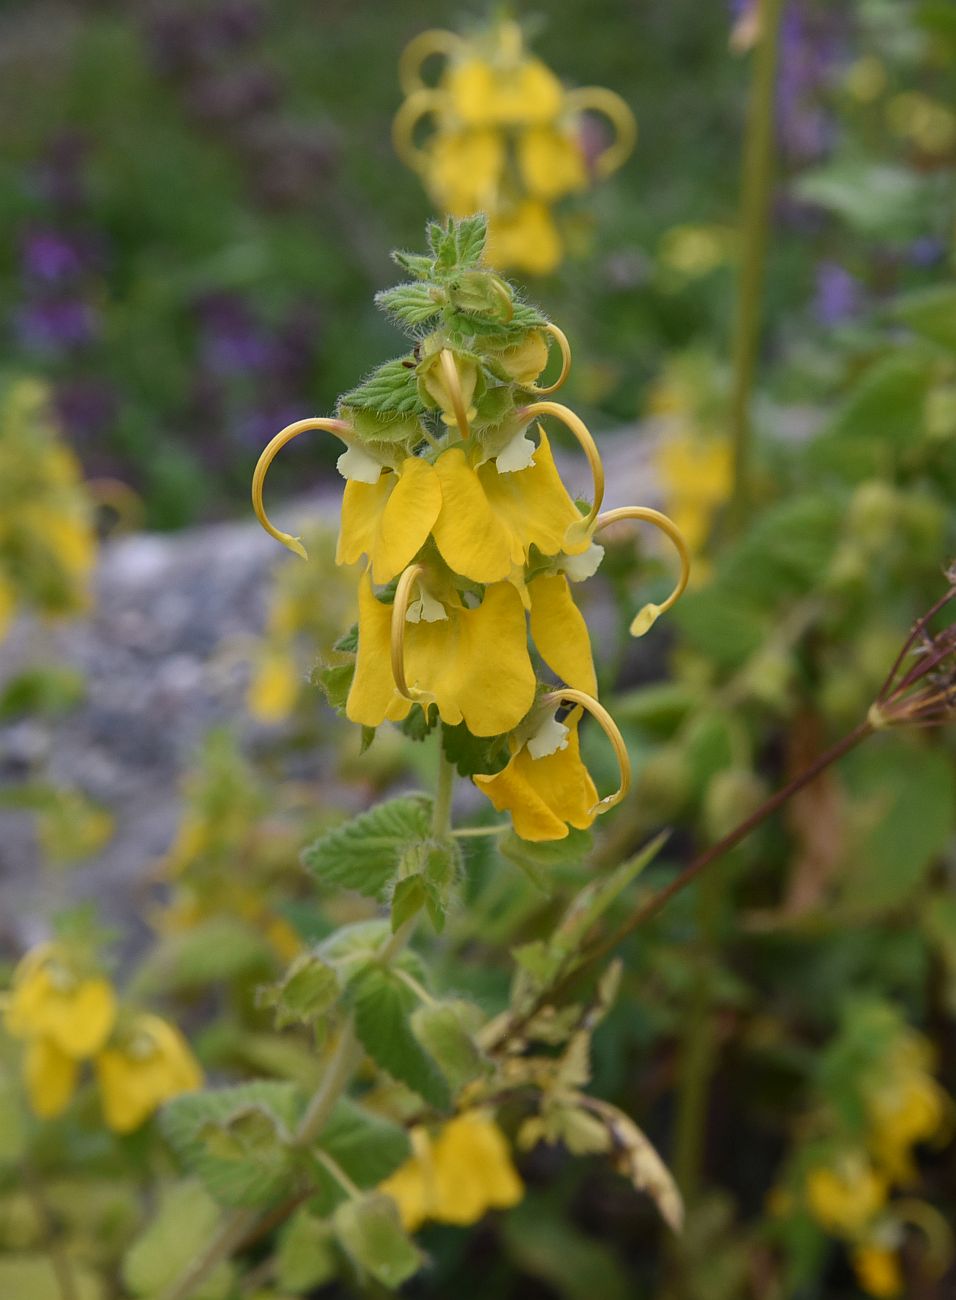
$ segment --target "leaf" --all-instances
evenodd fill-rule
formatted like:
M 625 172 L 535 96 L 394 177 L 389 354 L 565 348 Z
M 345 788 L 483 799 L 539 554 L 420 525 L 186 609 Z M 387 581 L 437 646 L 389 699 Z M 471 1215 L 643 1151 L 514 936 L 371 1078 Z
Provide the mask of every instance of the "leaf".
M 656 857 L 668 838 L 670 832 L 664 831 L 659 834 L 636 855 L 605 875 L 591 882 L 573 899 L 553 937 L 553 942 L 567 952 L 573 952 L 583 944 L 596 923 L 608 909 Z
M 458 774 L 467 778 L 479 773 L 492 774 L 501 770 L 508 761 L 507 735 L 477 738 L 472 735 L 464 723 L 452 725 L 442 723 L 442 749 L 449 761 L 455 764 Z
M 411 1151 L 409 1139 L 404 1128 L 345 1098 L 337 1104 L 314 1146 L 330 1156 L 356 1185 L 363 1190 L 377 1186 L 409 1158 Z M 318 1191 L 314 1203 L 324 1215 L 330 1213 L 343 1197 L 344 1191 L 320 1163 L 316 1162 L 312 1168 Z
M 470 1020 L 474 1022 L 476 1012 L 481 1015 L 479 1009 L 466 1003 L 448 1002 L 431 1006 L 420 1006 L 412 1013 L 411 1022 L 413 1033 L 426 1050 L 437 1062 L 455 1095 L 469 1083 L 490 1072 L 490 1064 L 478 1047 L 465 1024 Z
M 348 653 L 357 654 L 358 648 L 358 623 L 353 623 L 350 629 L 337 640 L 333 645 L 333 650 L 343 653 Z
M 370 1057 L 390 1076 L 416 1092 L 435 1108 L 446 1111 L 451 1101 L 448 1085 L 433 1059 L 422 1047 L 410 1027 L 410 1013 L 418 1004 L 418 999 L 395 971 L 376 964 L 371 964 L 360 969 L 350 982 L 348 990 L 353 1004 L 357 1034 Z
M 333 1216 L 333 1227 L 344 1249 L 357 1265 L 385 1287 L 395 1289 L 418 1271 L 424 1258 L 402 1229 L 397 1206 L 391 1198 L 381 1193 L 372 1193 L 359 1199 L 347 1200 L 337 1208 Z
M 947 284 L 932 287 L 907 294 L 895 301 L 892 310 L 893 315 L 906 323 L 916 333 L 956 353 L 956 287 Z
M 152 1300 L 174 1284 L 203 1251 L 216 1231 L 221 1217 L 221 1209 L 198 1182 L 186 1181 L 162 1188 L 158 1211 L 127 1252 L 122 1265 L 122 1274 L 125 1285 L 134 1295 Z M 235 1273 L 229 1262 L 222 1262 L 194 1291 L 195 1300 L 224 1300 L 231 1292 Z
M 375 297 L 376 305 L 405 325 L 415 327 L 440 314 L 442 309 L 442 304 L 436 297 L 436 291 L 432 286 L 424 283 L 406 283 L 378 293 Z
M 391 254 L 392 259 L 398 265 L 420 279 L 428 279 L 433 275 L 434 263 L 432 258 L 426 255 L 417 254 L 401 250 L 394 250 Z
M 330 1225 L 314 1214 L 308 1206 L 300 1206 L 290 1218 L 280 1234 L 276 1255 L 276 1280 L 280 1288 L 297 1293 L 310 1292 L 335 1278 L 339 1270 L 333 1235 Z
M 355 671 L 355 661 L 346 664 L 319 666 L 312 672 L 312 683 L 322 690 L 330 706 L 340 714 L 344 714 Z
M 476 267 L 481 263 L 487 239 L 487 219 L 483 212 L 461 219 L 454 223 L 453 228 L 458 268 L 465 269 Z
M 191 929 L 163 936 L 137 973 L 137 988 L 146 993 L 184 991 L 230 980 L 253 971 L 273 973 L 276 965 L 275 953 L 256 928 L 236 918 L 223 915 L 203 920 Z
M 212 1196 L 223 1205 L 242 1208 L 268 1205 L 289 1191 L 296 1177 L 292 1156 L 286 1145 L 290 1141 L 305 1103 L 301 1089 L 288 1083 L 258 1080 L 232 1087 L 182 1095 L 169 1102 L 161 1112 L 161 1129 L 186 1168 L 196 1173 Z
M 4 1255 L 0 1260 L 0 1296 L 10 1300 L 62 1300 L 63 1294 L 56 1272 L 47 1255 L 20 1254 L 16 1255 Z M 105 1300 L 106 1292 L 104 1285 L 86 1266 L 76 1261 L 71 1261 L 71 1270 L 75 1283 L 76 1300 Z M 204 1296 L 196 1300 L 207 1300 Z
M 924 356 L 905 353 L 886 356 L 870 366 L 839 408 L 830 424 L 808 450 L 809 465 L 836 468 L 850 481 L 886 474 L 887 456 L 907 450 L 923 423 L 925 398 L 933 379 L 933 363 Z
M 429 838 L 432 800 L 424 795 L 410 795 L 386 801 L 322 836 L 302 852 L 302 862 L 324 882 L 357 890 L 369 897 L 384 901 L 388 886 L 409 849 Z
M 425 905 L 427 894 L 425 878 L 419 871 L 399 880 L 396 884 L 391 903 L 391 927 L 393 932 L 397 931 L 404 923 L 419 912 Z
M 412 448 L 423 440 L 421 420 L 417 414 L 403 414 L 390 411 L 379 411 L 340 405 L 340 414 L 350 422 L 356 434 L 373 457 L 377 452 L 383 459 L 388 459 L 390 453 L 397 444 L 407 444 Z
M 600 1102 L 596 1108 L 608 1126 L 615 1152 L 613 1160 L 616 1169 L 626 1177 L 637 1190 L 646 1192 L 655 1202 L 661 1215 L 674 1232 L 680 1232 L 684 1213 L 681 1195 L 670 1172 L 647 1137 L 629 1117 L 617 1108 Z M 593 1098 L 590 1106 L 595 1107 Z
M 835 162 L 800 176 L 792 183 L 792 190 L 802 201 L 816 204 L 841 217 L 855 230 L 869 237 L 895 238 L 919 233 L 925 226 L 926 187 L 912 170 L 902 167 L 853 160 Z
M 389 414 L 409 415 L 422 413 L 424 408 L 419 395 L 414 360 L 410 354 L 384 363 L 375 369 L 363 382 L 340 399 L 340 407 L 345 408 L 357 408 Z M 411 367 L 405 362 L 412 362 Z
M 854 799 L 847 811 L 847 838 L 843 894 L 844 901 L 869 911 L 896 906 L 906 901 L 920 887 L 935 859 L 946 850 L 956 825 L 956 779 L 950 759 L 941 751 L 917 746 L 907 738 L 896 734 L 859 751 L 845 759 L 841 771 Z
M 27 1121 L 22 1102 L 20 1088 L 12 1074 L 0 1067 L 0 1168 L 17 1164 L 23 1157 L 26 1151 L 28 1134 Z
M 297 957 L 281 982 L 259 989 L 257 1005 L 275 1008 L 276 1026 L 281 1029 L 291 1024 L 312 1024 L 323 1016 L 336 1003 L 340 990 L 339 981 L 334 969 L 311 952 Z

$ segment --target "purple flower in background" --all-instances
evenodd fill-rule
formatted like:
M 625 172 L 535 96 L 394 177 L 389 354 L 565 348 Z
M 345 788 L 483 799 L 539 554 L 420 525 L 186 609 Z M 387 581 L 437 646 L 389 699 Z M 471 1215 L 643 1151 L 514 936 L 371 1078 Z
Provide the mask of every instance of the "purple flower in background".
M 59 356 L 73 352 L 89 344 L 99 336 L 101 325 L 99 314 L 89 302 L 73 298 L 40 300 L 26 304 L 14 312 L 14 329 L 21 344 L 25 349 L 50 357 Z
M 197 306 L 200 328 L 200 359 L 202 366 L 218 376 L 240 375 L 253 371 L 259 372 L 270 368 L 275 352 L 274 346 L 239 295 L 222 293 L 205 297 Z
M 783 152 L 794 162 L 807 163 L 823 157 L 833 148 L 836 132 L 836 121 L 823 100 L 834 72 L 842 60 L 842 45 L 831 13 L 822 10 L 811 12 L 801 0 L 790 0 L 783 15 L 780 37 L 777 84 L 777 112 L 779 137 Z
M 47 205 L 62 212 L 73 211 L 83 206 L 87 199 L 86 166 L 90 146 L 85 137 L 76 132 L 64 131 L 55 136 L 48 145 L 43 156 L 32 170 L 31 187 L 37 197 Z
M 77 440 L 95 440 L 111 427 L 117 416 L 119 403 L 117 394 L 106 382 L 78 377 L 64 380 L 57 386 L 55 394 L 55 406 L 64 429 Z
M 47 285 L 61 285 L 63 281 L 74 278 L 85 269 L 86 257 L 76 241 L 52 229 L 30 231 L 24 238 L 21 249 L 21 264 L 26 278 Z
M 940 238 L 928 235 L 917 238 L 910 243 L 906 251 L 908 261 L 913 265 L 919 267 L 930 267 L 936 265 L 945 257 L 947 249 L 945 244 Z
M 836 325 L 858 314 L 861 309 L 863 301 L 862 287 L 858 279 L 837 263 L 824 260 L 817 265 L 813 312 L 819 322 L 826 326 Z

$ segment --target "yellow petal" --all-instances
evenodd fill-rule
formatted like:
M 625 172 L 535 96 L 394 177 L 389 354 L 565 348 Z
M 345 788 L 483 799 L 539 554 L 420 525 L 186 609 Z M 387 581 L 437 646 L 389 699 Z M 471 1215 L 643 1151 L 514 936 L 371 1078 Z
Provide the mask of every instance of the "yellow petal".
M 42 1118 L 52 1118 L 62 1113 L 68 1105 L 75 1090 L 79 1068 L 76 1060 L 63 1052 L 49 1039 L 32 1039 L 27 1046 L 24 1061 L 24 1080 L 30 1105 L 35 1114 Z
M 337 563 L 354 563 L 363 553 L 370 556 L 374 581 L 385 584 L 405 568 L 425 542 L 441 507 L 441 489 L 433 468 L 428 462 L 410 456 L 402 464 L 397 475 L 384 473 L 375 485 L 351 481 L 347 483 L 343 497 L 342 520 L 336 557 Z
M 560 263 L 563 251 L 561 239 L 548 207 L 538 200 L 530 198 L 521 202 L 511 211 L 492 214 L 489 219 L 486 260 L 491 266 L 501 269 L 513 267 L 535 274 L 548 274 Z
M 426 1129 L 422 1126 L 414 1126 L 409 1133 L 414 1155 L 379 1186 L 379 1190 L 392 1198 L 397 1204 L 403 1226 L 407 1232 L 415 1232 L 428 1217 L 434 1198 L 434 1173 L 430 1142 Z
M 519 594 L 509 582 L 503 582 L 487 587 L 481 605 L 474 609 L 451 607 L 446 621 L 408 625 L 406 643 L 406 676 L 409 684 L 429 693 L 437 703 L 441 719 L 453 726 L 463 720 L 474 736 L 491 736 L 512 730 L 529 711 L 534 698 L 535 678 L 528 651 L 525 615 Z
M 95 1061 L 106 1123 L 114 1132 L 127 1133 L 139 1128 L 166 1100 L 202 1086 L 202 1072 L 184 1039 L 172 1025 L 156 1016 L 142 1015 L 122 1046 L 104 1050 Z
M 544 660 L 565 684 L 593 696 L 597 696 L 597 685 L 587 625 L 574 602 L 568 581 L 564 574 L 538 576 L 528 586 L 531 605 L 530 625 L 533 642 Z
M 564 721 L 569 730 L 567 747 L 539 759 L 533 759 L 526 747 L 522 747 L 511 759 L 503 771 L 493 775 L 475 775 L 474 782 L 487 796 L 498 811 L 507 811 L 511 814 L 516 834 L 527 840 L 539 842 L 564 838 L 568 835 L 567 824 L 583 830 L 593 823 L 598 794 L 589 774 L 581 759 L 577 726 L 581 710 L 576 710 Z
M 388 718 L 394 722 L 407 716 L 412 704 L 398 695 L 390 667 L 390 636 L 392 607 L 376 600 L 369 575 L 365 573 L 359 584 L 358 648 L 355 673 L 346 706 L 346 714 L 351 721 L 364 726 L 376 727 Z M 414 631 L 414 625 L 408 624 L 408 635 Z
M 547 126 L 536 126 L 522 132 L 518 144 L 518 163 L 528 191 L 540 199 L 550 202 L 568 193 L 584 189 L 587 183 L 587 173 L 581 148 L 573 134 Z
M 438 1221 L 462 1226 L 477 1222 L 489 1209 L 511 1207 L 520 1201 L 524 1193 L 523 1184 L 513 1164 L 505 1137 L 491 1119 L 474 1112 L 465 1113 L 446 1124 L 434 1144 L 435 1187 L 430 1216 Z
M 499 473 L 493 462 L 487 462 L 478 469 L 477 473 L 491 509 L 517 540 L 525 558 L 532 544 L 547 556 L 561 553 L 569 525 L 581 520 L 581 515 L 560 479 L 546 434 L 538 424 L 539 444 L 534 454 L 534 462 L 528 468 L 509 473 Z
M 80 981 L 72 995 L 51 1000 L 46 1009 L 43 1032 L 52 1039 L 64 1053 L 78 1059 L 93 1055 L 104 1043 L 112 1030 L 116 1016 L 116 995 L 111 985 L 103 978 Z
M 291 653 L 269 651 L 256 667 L 247 696 L 247 707 L 254 718 L 268 724 L 275 724 L 289 717 L 297 701 L 300 685 L 300 675 Z
M 427 182 L 437 206 L 454 216 L 466 216 L 494 204 L 505 160 L 504 140 L 495 129 L 445 130 L 438 134 L 428 149 Z
M 441 486 L 442 509 L 432 529 L 435 541 L 445 561 L 456 573 L 480 583 L 493 583 L 506 578 L 514 565 L 523 565 L 525 553 L 513 529 L 498 516 L 486 493 L 486 479 L 470 467 L 462 448 L 452 448 L 439 457 L 434 468 Z M 492 467 L 495 477 L 500 477 Z

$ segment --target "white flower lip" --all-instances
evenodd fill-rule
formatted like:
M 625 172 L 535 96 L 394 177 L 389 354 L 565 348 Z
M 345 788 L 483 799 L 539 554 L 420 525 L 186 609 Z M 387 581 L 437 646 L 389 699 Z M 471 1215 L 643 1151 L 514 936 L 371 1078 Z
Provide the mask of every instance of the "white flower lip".
M 569 728 L 556 720 L 555 714 L 551 713 L 527 742 L 526 746 L 533 760 L 549 756 L 567 747 L 568 742 Z
M 533 441 L 527 437 L 526 430 L 522 430 L 512 438 L 498 455 L 495 462 L 499 474 L 516 472 L 534 466 L 534 454 L 537 449 Z
M 356 481 L 373 485 L 377 483 L 382 473 L 382 465 L 359 446 L 351 445 L 338 458 L 336 464 L 338 471 L 346 480 Z

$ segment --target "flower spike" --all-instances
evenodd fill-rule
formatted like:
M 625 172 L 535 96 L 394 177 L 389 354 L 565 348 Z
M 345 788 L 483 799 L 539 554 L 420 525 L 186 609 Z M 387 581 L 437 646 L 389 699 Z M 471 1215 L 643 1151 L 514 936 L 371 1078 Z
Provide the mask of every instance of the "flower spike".
M 517 412 L 521 418 L 550 415 L 560 420 L 575 437 L 587 456 L 592 475 L 594 502 L 587 516 L 572 524 L 569 529 L 569 541 L 584 542 L 590 539 L 603 501 L 605 481 L 602 461 L 593 437 L 581 419 L 566 406 L 552 401 L 535 402 Z
M 543 396 L 557 391 L 566 381 L 570 373 L 572 360 L 570 344 L 564 332 L 557 326 L 550 322 L 543 326 L 544 331 L 552 336 L 558 344 L 562 357 L 562 367 L 557 380 L 547 386 L 540 387 L 533 385 L 528 386 L 527 391 L 539 396 Z
M 683 593 L 689 580 L 691 565 L 690 556 L 686 541 L 677 526 L 668 516 L 652 508 L 633 506 L 614 509 L 600 514 L 595 521 L 594 533 L 623 520 L 634 519 L 652 524 L 666 534 L 674 544 L 680 558 L 681 570 L 677 583 L 667 599 L 659 604 L 649 602 L 638 611 L 630 625 L 631 635 L 638 637 L 644 635 L 653 625 L 659 616 L 671 608 Z
M 443 102 L 443 96 L 437 91 L 425 88 L 414 91 L 401 105 L 394 119 L 392 129 L 393 146 L 399 159 L 413 170 L 420 173 L 427 170 L 429 160 L 426 153 L 414 143 L 414 134 L 419 121 L 426 116 L 439 113 Z
M 459 433 L 464 440 L 470 436 L 470 427 L 459 374 L 453 354 L 448 348 L 443 348 L 440 354 L 440 363 L 444 379 L 452 404 Z
M 618 762 L 620 778 L 618 791 L 601 799 L 591 810 L 592 815 L 601 815 L 619 804 L 627 795 L 631 782 L 631 763 L 624 740 L 612 716 L 596 699 L 581 691 L 569 687 L 545 694 L 539 702 L 546 706 L 557 706 L 568 701 L 578 704 L 594 717 L 605 733 L 613 748 Z
M 304 432 L 315 429 L 325 430 L 340 437 L 351 429 L 345 421 L 333 418 L 309 417 L 290 424 L 273 437 L 261 454 L 254 471 L 252 482 L 252 501 L 255 514 L 265 531 L 287 548 L 304 559 L 308 558 L 307 552 L 300 539 L 277 529 L 270 521 L 263 505 L 263 490 L 266 475 L 276 455 L 289 442 Z
M 406 619 L 412 587 L 418 581 L 425 571 L 421 564 L 413 564 L 404 570 L 396 586 L 392 611 L 390 629 L 390 655 L 393 680 L 400 695 L 407 700 L 418 702 L 423 698 L 423 693 L 408 686 L 405 673 L 405 637 Z
M 573 113 L 592 112 L 600 114 L 608 119 L 615 131 L 615 138 L 608 148 L 596 158 L 593 170 L 599 179 L 606 179 L 622 166 L 634 148 L 638 132 L 637 124 L 631 109 L 621 97 L 609 89 L 598 87 L 583 87 L 567 93 L 565 101 L 567 109 Z
M 421 76 L 421 68 L 430 57 L 443 54 L 446 58 L 455 54 L 464 44 L 462 38 L 450 31 L 442 29 L 427 29 L 411 40 L 404 49 L 399 60 L 399 81 L 403 93 L 408 96 L 427 88 Z

